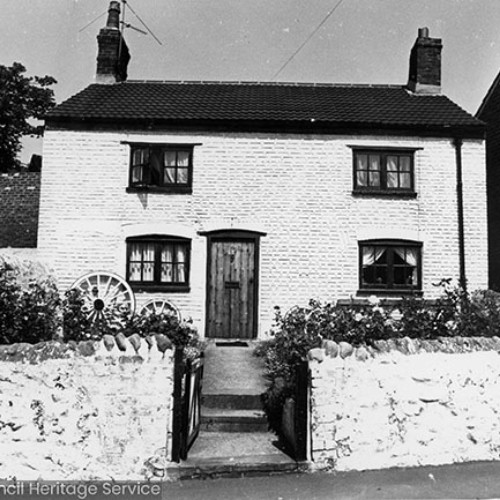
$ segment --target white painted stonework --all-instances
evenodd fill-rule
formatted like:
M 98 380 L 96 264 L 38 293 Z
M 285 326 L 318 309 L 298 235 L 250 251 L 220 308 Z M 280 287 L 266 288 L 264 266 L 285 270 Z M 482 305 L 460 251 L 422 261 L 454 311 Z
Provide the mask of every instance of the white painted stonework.
M 500 340 L 474 340 L 464 348 L 450 339 L 446 350 L 456 352 L 426 352 L 426 350 L 440 350 L 439 342 L 428 342 L 411 354 L 405 354 L 394 349 L 384 352 L 373 350 L 359 349 L 344 359 L 316 352 L 310 363 L 312 380 L 311 397 L 311 423 L 312 459 L 317 467 L 331 467 L 338 471 L 376 469 L 453 463 L 480 460 L 500 460 Z M 410 345 L 418 346 L 418 340 Z
M 173 383 L 173 362 L 171 349 L 161 353 L 154 344 L 150 349 L 143 340 L 138 352 L 130 344 L 124 352 L 116 346 L 109 351 L 102 342 L 96 343 L 97 350 L 91 355 L 66 350 L 67 357 L 56 356 L 41 360 L 23 358 L 22 350 L 27 344 L 0 347 L 0 479 L 80 480 L 98 479 L 109 480 L 137 480 L 152 477 L 156 468 L 144 465 L 152 456 L 158 469 L 164 468 L 171 449 L 171 418 Z M 5 350 L 18 350 L 14 360 L 9 360 Z M 33 349 L 41 348 L 39 343 Z
M 358 290 L 359 240 L 367 237 L 386 238 L 411 238 L 422 242 L 422 283 L 425 298 L 434 298 L 440 291 L 432 285 L 444 278 L 459 278 L 455 150 L 452 139 L 390 136 L 359 136 L 202 132 L 198 133 L 142 133 L 130 131 L 77 131 L 49 129 L 45 132 L 38 245 L 40 258 L 51 262 L 63 290 L 84 274 L 94 271 L 107 271 L 125 276 L 126 238 L 158 228 L 172 235 L 192 238 L 190 292 L 158 294 L 174 303 L 185 317 L 192 317 L 200 333 L 204 334 L 207 266 L 207 240 L 198 232 L 231 228 L 257 231 L 267 233 L 261 238 L 258 317 L 259 335 L 263 335 L 272 323 L 274 305 L 280 305 L 284 310 L 313 298 L 330 301 L 355 296 Z M 193 194 L 127 193 L 130 147 L 125 141 L 200 144 L 193 148 Z M 485 288 L 487 284 L 486 202 L 484 140 L 463 140 L 463 158 L 466 270 L 470 289 Z M 352 146 L 418 148 L 415 153 L 415 178 L 416 198 L 353 196 L 353 169 Z M 139 306 L 153 295 L 143 292 L 137 296 Z

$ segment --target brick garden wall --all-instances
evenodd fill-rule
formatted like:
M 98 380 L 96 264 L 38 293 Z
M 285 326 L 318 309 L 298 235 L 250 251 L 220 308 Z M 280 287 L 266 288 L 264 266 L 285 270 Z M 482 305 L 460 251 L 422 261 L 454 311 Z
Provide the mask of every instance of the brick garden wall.
M 455 151 L 451 139 L 404 138 L 393 136 L 348 136 L 223 133 L 155 133 L 47 130 L 44 139 L 44 154 L 39 237 L 40 257 L 50 261 L 63 289 L 86 272 L 105 270 L 125 276 L 126 236 L 155 232 L 192 238 L 192 261 L 189 293 L 163 294 L 177 306 L 184 317 L 191 316 L 202 335 L 204 330 L 206 278 L 206 239 L 197 232 L 218 229 L 254 229 L 268 233 L 261 239 L 259 332 L 264 333 L 272 323 L 274 305 L 280 305 L 284 310 L 313 298 L 332 300 L 355 296 L 358 289 L 358 240 L 372 238 L 404 238 L 423 242 L 423 290 L 428 299 L 440 293 L 433 284 L 446 277 L 459 278 L 458 257 Z M 129 170 L 129 147 L 124 141 L 202 144 L 194 148 L 193 194 L 189 195 L 127 193 Z M 417 147 L 415 159 L 415 181 L 418 195 L 415 199 L 360 197 L 352 195 L 352 145 Z M 487 284 L 486 203 L 484 142 L 480 140 L 465 140 L 463 150 L 466 263 L 470 289 L 485 288 Z M 146 294 L 136 294 L 139 305 L 150 297 Z
M 15 477 L 22 479 L 76 480 L 97 479 L 135 480 L 164 474 L 166 458 L 170 457 L 173 361 L 172 350 L 164 336 L 151 337 L 148 342 L 133 336 L 132 341 L 106 336 L 103 341 L 62 344 L 54 342 L 0 346 L 0 480 Z
M 33 248 L 37 246 L 38 215 L 40 190 L 40 172 L 16 172 L 14 173 L 0 173 L 0 247 L 24 247 Z
M 377 342 L 378 349 L 362 347 L 354 350 L 347 343 L 336 344 L 328 340 L 326 349 L 316 349 L 309 352 L 312 378 L 311 401 L 311 424 L 312 458 L 317 467 L 330 467 L 340 471 L 443 464 L 479 460 L 500 460 L 500 339 L 455 338 L 438 341 L 403 340 Z

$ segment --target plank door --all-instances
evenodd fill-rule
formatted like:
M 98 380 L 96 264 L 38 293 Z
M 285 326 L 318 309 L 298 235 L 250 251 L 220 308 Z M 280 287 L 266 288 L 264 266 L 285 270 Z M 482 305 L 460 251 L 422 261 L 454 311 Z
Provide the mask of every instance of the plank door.
M 256 282 L 255 278 L 256 268 L 255 242 L 251 240 L 212 240 L 210 246 L 210 254 L 208 280 L 207 319 L 207 337 L 251 339 L 255 336 L 255 320 Z

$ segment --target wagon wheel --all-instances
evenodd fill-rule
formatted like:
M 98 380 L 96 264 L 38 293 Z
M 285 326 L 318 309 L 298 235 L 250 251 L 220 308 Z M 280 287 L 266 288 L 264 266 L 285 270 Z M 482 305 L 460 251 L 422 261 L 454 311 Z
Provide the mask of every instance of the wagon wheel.
M 132 315 L 135 309 L 135 297 L 130 287 L 124 279 L 117 275 L 106 272 L 97 272 L 87 274 L 79 278 L 71 287 L 81 292 L 84 303 L 82 310 L 93 325 L 103 324 L 114 325 L 120 324 L 126 314 Z
M 181 315 L 179 311 L 173 304 L 169 302 L 165 299 L 152 299 L 143 305 L 140 311 L 141 315 L 146 315 L 153 314 L 158 315 L 167 314 L 175 316 L 179 320 L 181 320 Z

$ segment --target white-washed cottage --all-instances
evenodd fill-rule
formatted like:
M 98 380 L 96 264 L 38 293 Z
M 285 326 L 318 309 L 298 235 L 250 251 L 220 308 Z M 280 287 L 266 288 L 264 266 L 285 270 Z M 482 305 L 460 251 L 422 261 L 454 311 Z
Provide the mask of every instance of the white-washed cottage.
M 272 322 L 275 304 L 285 309 L 315 298 L 330 300 L 370 296 L 397 297 L 414 292 L 432 300 L 441 292 L 433 285 L 448 277 L 462 280 L 471 289 L 487 287 L 487 235 L 484 125 L 440 93 L 441 43 L 422 28 L 411 52 L 409 78 L 407 85 L 344 85 L 281 83 L 125 81 L 129 52 L 119 32 L 119 2 L 111 2 L 107 26 L 100 31 L 96 82 L 55 108 L 46 118 L 39 229 L 39 252 L 53 264 L 63 289 L 88 272 L 107 271 L 124 277 L 133 289 L 139 306 L 154 297 L 172 302 L 185 317 L 192 317 L 201 333 L 209 337 L 252 338 L 264 335 Z

